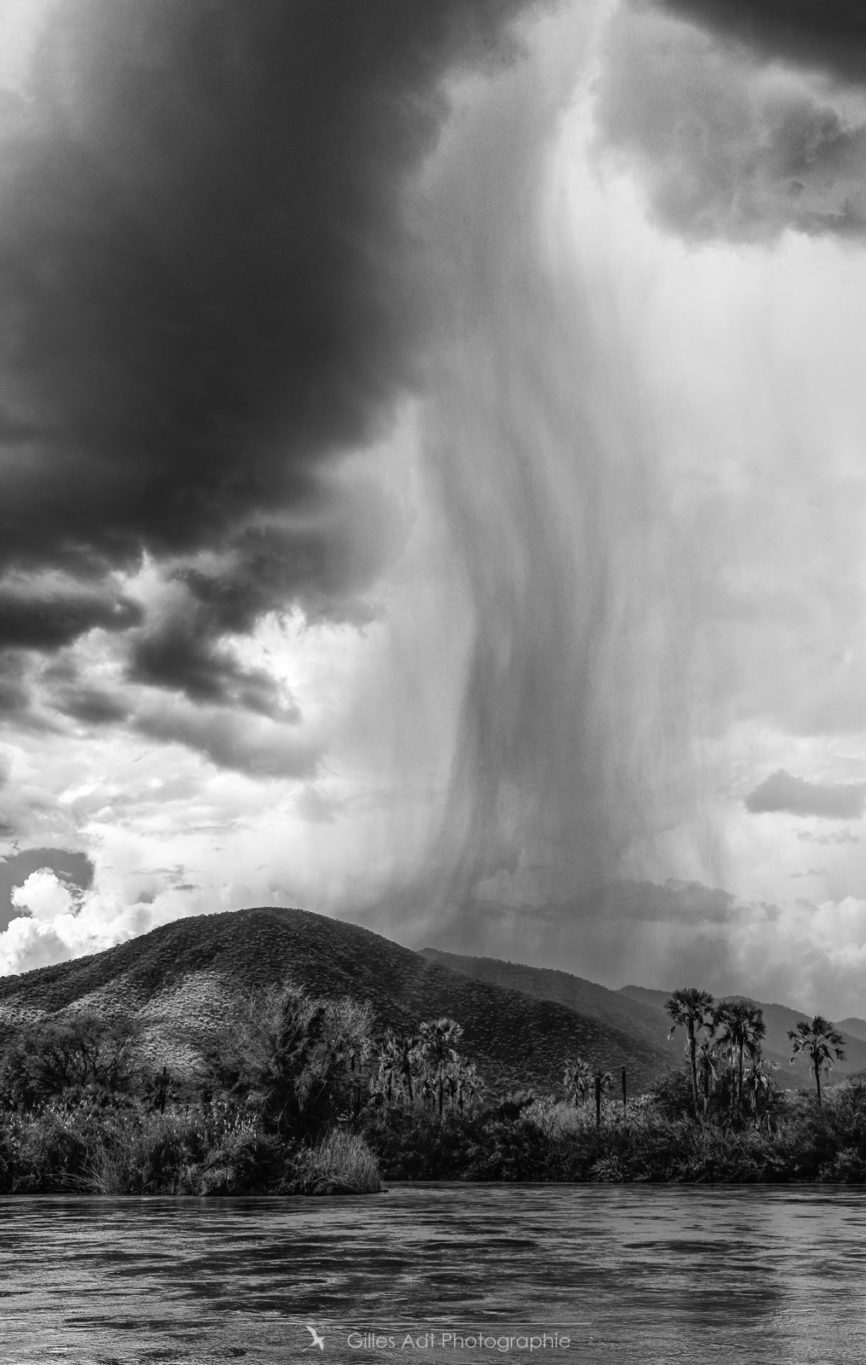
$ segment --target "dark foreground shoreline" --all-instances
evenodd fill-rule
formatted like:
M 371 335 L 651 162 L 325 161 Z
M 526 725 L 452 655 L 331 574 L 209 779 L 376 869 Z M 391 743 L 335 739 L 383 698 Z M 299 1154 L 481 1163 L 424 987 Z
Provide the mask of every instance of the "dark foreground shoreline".
M 626 1108 L 609 1104 L 597 1120 L 592 1108 L 524 1094 L 463 1113 L 380 1108 L 323 1128 L 315 1135 L 287 1137 L 268 1129 L 261 1114 L 223 1098 L 150 1110 L 128 1097 L 88 1093 L 56 1099 L 28 1110 L 0 1111 L 0 1195 L 35 1194 L 226 1196 L 249 1195 L 352 1195 L 381 1193 L 384 1182 L 639 1184 L 866 1184 L 866 1086 L 848 1083 L 831 1092 L 820 1107 L 807 1095 L 788 1094 L 770 1118 L 761 1123 L 704 1121 L 667 1111 L 659 1097 L 644 1097 Z

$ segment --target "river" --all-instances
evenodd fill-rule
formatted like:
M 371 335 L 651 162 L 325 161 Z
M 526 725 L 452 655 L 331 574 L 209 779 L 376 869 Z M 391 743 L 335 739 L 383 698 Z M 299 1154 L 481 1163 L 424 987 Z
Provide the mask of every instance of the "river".
M 227 1200 L 22 1197 L 0 1199 L 0 1359 L 3 1365 L 126 1365 L 132 1363 L 283 1365 L 294 1360 L 443 1362 L 506 1360 L 628 1365 L 722 1362 L 726 1365 L 861 1365 L 866 1358 L 866 1189 L 856 1187 L 403 1185 L 379 1196 Z

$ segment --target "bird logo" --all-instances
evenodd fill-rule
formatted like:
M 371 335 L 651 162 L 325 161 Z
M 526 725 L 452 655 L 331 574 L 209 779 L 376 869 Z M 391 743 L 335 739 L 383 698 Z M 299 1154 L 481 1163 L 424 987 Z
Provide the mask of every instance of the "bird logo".
M 317 1346 L 320 1351 L 324 1351 L 324 1339 L 316 1329 L 307 1323 L 306 1329 L 311 1335 L 313 1341 L 304 1349 L 311 1349 Z

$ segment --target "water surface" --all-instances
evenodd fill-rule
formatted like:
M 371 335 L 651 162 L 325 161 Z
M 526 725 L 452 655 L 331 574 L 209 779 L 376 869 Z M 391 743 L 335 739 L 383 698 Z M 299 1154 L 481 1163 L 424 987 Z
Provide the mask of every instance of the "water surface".
M 252 1365 L 299 1360 L 441 1362 L 507 1360 L 580 1361 L 582 1365 L 673 1365 L 677 1362 L 717 1362 L 727 1365 L 861 1365 L 866 1359 L 866 1189 L 849 1187 L 557 1186 L 429 1185 L 396 1185 L 382 1196 L 236 1200 L 19 1197 L 0 1199 L 0 1359 L 4 1365 L 176 1362 L 181 1365 L 234 1360 Z M 317 1348 L 307 1325 L 316 1329 L 325 1346 Z

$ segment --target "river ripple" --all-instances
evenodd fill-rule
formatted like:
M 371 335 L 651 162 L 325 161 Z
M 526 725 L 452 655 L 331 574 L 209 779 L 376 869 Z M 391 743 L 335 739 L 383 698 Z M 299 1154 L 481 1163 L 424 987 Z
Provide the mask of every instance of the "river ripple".
M 437 1362 L 560 1361 L 594 1365 L 672 1365 L 678 1362 L 718 1362 L 722 1365 L 863 1365 L 866 1355 L 866 1190 L 851 1187 L 557 1186 L 397 1185 L 381 1196 L 232 1200 L 20 1197 L 0 1199 L 0 1359 L 3 1365 L 172 1363 L 202 1365 L 231 1360 L 257 1365 L 307 1360 Z M 319 1332 L 325 1349 L 316 1349 L 308 1324 Z

